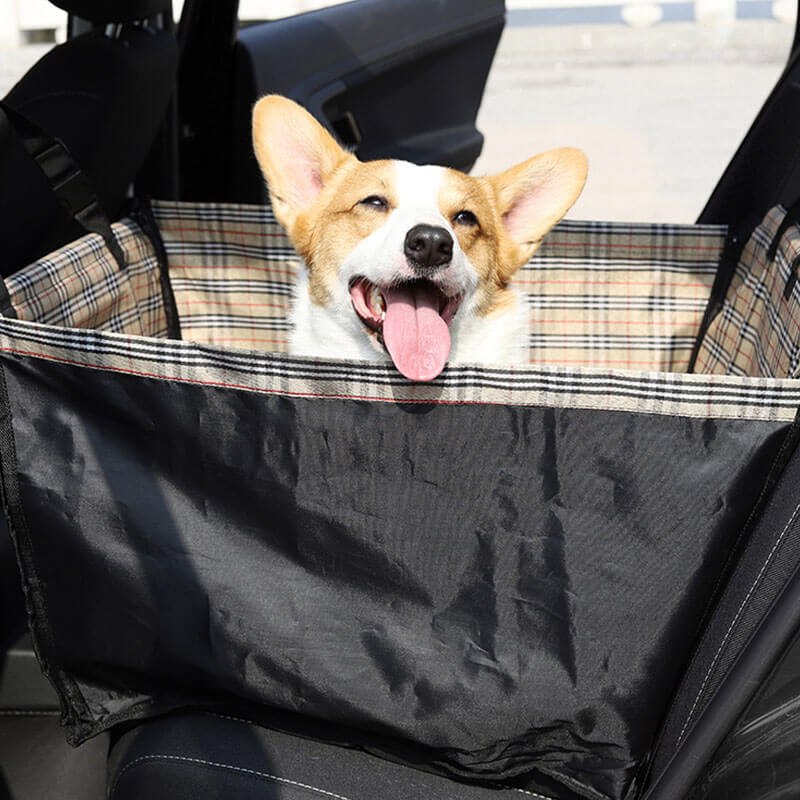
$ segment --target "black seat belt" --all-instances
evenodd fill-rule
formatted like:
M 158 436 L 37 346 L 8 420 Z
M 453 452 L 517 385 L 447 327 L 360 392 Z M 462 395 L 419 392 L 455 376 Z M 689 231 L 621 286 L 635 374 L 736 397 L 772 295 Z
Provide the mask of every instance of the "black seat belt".
M 0 100 L 0 142 L 4 139 L 2 128 L 12 131 L 16 135 L 26 152 L 31 156 L 47 179 L 57 200 L 70 216 L 88 232 L 100 235 L 120 268 L 125 269 L 125 256 L 113 233 L 108 217 L 98 201 L 94 188 L 65 145 L 19 111 Z

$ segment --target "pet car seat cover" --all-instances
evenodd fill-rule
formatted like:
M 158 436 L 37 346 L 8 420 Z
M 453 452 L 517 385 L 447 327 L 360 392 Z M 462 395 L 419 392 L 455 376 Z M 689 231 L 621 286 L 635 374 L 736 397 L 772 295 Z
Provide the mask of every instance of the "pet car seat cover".
M 5 320 L 4 362 L 16 450 L 16 472 L 28 533 L 16 527 L 40 655 L 66 702 L 68 733 L 75 743 L 116 723 L 188 705 L 250 700 L 411 741 L 425 747 L 429 761 L 456 774 L 498 781 L 533 771 L 617 799 L 628 790 L 678 679 L 719 570 L 760 490 L 761 477 L 788 425 L 774 420 L 707 419 L 586 409 L 484 404 L 373 402 L 355 397 L 352 385 L 340 397 L 329 378 L 295 397 L 291 382 L 308 369 L 264 354 L 225 358 L 200 346 L 164 340 L 126 340 L 90 331 L 31 330 L 30 323 Z M 391 380 L 388 366 L 372 371 L 372 381 Z M 164 380 L 164 369 L 187 379 Z M 78 343 L 80 356 L 60 349 Z M 253 379 L 268 391 L 247 390 Z
M 297 258 L 268 209 L 230 205 L 157 204 L 154 219 L 123 220 L 112 227 L 129 266 L 120 272 L 101 236 L 90 234 L 6 280 L 16 319 L 0 318 L 0 458 L 3 492 L 40 662 L 60 694 L 68 736 L 73 743 L 119 725 L 190 707 L 230 709 L 251 718 L 282 713 L 354 733 L 351 742 L 457 776 L 554 797 L 620 800 L 637 795 L 663 719 L 692 655 L 731 556 L 742 552 L 742 533 L 800 404 L 787 331 L 791 321 L 769 318 L 757 353 L 721 333 L 705 363 L 722 372 L 729 361 L 760 371 L 757 375 L 683 375 L 725 238 L 719 227 L 563 223 L 522 273 L 531 301 L 530 364 L 506 368 L 449 364 L 431 384 L 408 382 L 389 364 L 346 364 L 285 356 L 286 319 Z M 777 252 L 782 270 L 770 296 L 783 310 L 795 234 L 787 229 Z M 745 280 L 772 239 L 759 233 L 737 268 Z M 764 222 L 764 233 L 778 229 L 784 214 L 777 208 Z M 747 303 L 741 288 L 732 304 Z

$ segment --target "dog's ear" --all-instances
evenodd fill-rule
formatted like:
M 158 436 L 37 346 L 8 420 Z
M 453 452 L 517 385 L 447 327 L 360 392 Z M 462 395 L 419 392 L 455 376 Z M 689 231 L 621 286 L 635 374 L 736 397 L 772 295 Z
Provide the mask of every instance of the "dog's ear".
M 340 146 L 313 116 L 295 102 L 278 95 L 267 95 L 258 101 L 253 110 L 253 146 L 260 167 L 269 187 L 273 208 L 278 219 L 290 232 L 297 214 L 310 207 L 317 198 L 333 172 L 346 160 L 354 157 Z
M 588 162 L 583 152 L 573 148 L 560 148 L 543 153 L 488 179 L 494 191 L 503 226 L 511 238 L 519 247 L 522 260 L 518 266 L 529 259 L 544 236 L 563 216 L 578 198 L 586 181 Z

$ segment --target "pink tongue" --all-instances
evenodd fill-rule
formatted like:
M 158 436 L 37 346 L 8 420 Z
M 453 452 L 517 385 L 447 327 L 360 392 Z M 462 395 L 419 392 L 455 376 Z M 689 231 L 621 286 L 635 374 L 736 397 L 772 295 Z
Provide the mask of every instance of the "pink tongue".
M 386 314 L 383 326 L 383 337 L 385 345 L 398 371 L 412 381 L 430 381 L 439 375 L 446 363 L 450 348 L 450 335 L 448 326 L 439 313 L 439 295 L 432 287 L 428 288 L 416 283 L 382 290 L 386 304 Z

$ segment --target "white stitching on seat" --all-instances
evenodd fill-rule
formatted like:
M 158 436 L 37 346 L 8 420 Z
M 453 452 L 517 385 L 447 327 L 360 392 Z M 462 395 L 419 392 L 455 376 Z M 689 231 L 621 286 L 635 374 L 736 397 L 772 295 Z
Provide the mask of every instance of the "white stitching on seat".
M 257 723 L 247 719 L 212 711 L 202 711 L 205 715 L 249 725 L 257 725 Z M 506 785 L 502 785 L 503 789 L 519 793 L 542 800 L 557 800 L 555 798 L 537 793 L 532 791 Z
M 351 798 L 307 784 L 267 773 L 238 766 L 196 758 L 163 754 L 155 754 L 136 758 L 122 769 L 116 777 L 108 796 L 109 800 L 113 800 L 118 785 L 124 774 L 131 769 L 141 763 L 163 760 L 194 764 L 217 768 L 227 769 L 231 771 L 241 773 L 316 792 L 326 797 L 336 800 L 351 800 Z M 555 800 L 555 798 L 517 787 L 503 786 L 502 788 L 542 800 Z M 242 721 L 232 717 L 226 717 L 235 721 Z M 217 714 L 212 714 L 216 716 L 224 716 Z
M 140 757 L 125 765 L 116 778 L 109 794 L 109 800 L 113 797 L 120 780 L 126 772 L 141 763 L 152 761 L 172 761 L 225 769 L 235 772 L 266 779 L 316 792 L 326 797 L 336 800 L 351 800 L 351 798 L 300 782 L 247 768 L 219 762 L 213 762 L 202 759 L 182 756 L 162 754 L 155 754 Z
M 536 798 L 539 800 L 555 800 L 555 798 L 543 795 L 533 791 L 527 790 L 520 788 L 507 786 L 503 786 L 502 788 L 517 792 L 522 794 Z
M 798 504 L 772 548 L 741 604 L 714 656 L 684 724 L 678 736 L 678 744 L 682 741 L 685 733 L 692 719 L 701 696 L 725 646 L 733 630 L 740 618 L 747 604 L 761 580 L 765 571 L 772 560 L 779 546 L 800 512 L 800 504 Z
M 236 722 L 245 724 L 258 726 L 257 722 L 243 718 L 211 711 L 203 711 L 202 713 L 207 716 L 212 716 L 218 718 Z

